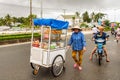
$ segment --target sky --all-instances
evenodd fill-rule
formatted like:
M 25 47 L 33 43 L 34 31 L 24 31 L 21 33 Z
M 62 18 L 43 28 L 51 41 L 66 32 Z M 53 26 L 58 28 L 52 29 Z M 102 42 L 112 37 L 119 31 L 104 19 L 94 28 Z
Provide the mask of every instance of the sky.
M 66 13 L 77 12 L 75 11 L 82 12 L 86 11 L 93 12 L 91 11 L 98 12 L 103 12 L 109 15 L 106 17 L 110 19 L 113 21 L 118 20 L 116 21 L 120 21 L 119 18 L 120 12 L 119 14 L 120 10 L 120 5 L 119 7 L 120 0 L 42 0 L 42 6 L 44 10 L 44 14 L 48 15 L 49 14 L 53 16 L 54 15 L 56 15 L 56 17 L 61 14 L 63 14 L 63 11 L 65 8 L 66 12 Z M 3 12 L 8 12 L 15 15 L 16 14 L 17 16 L 24 15 L 28 15 L 29 11 L 29 6 L 30 0 L 0 0 L 0 6 L 1 11 L 0 13 L 1 15 L 5 13 Z M 35 13 L 40 14 L 41 2 L 41 0 L 32 0 L 32 4 L 34 8 L 33 9 L 33 13 Z M 1 5 L 3 5 L 4 3 L 4 10 L 3 7 Z M 10 8 L 9 6 L 14 7 L 14 8 Z M 17 6 L 16 9 L 14 6 L 16 5 Z M 22 6 L 27 6 L 25 7 Z
M 68 9 L 72 8 L 77 9 L 83 9 L 81 8 L 92 9 L 90 8 L 94 9 L 98 9 L 105 8 L 103 9 L 111 8 L 115 9 L 116 8 L 120 8 L 119 4 L 120 2 L 120 0 L 42 0 L 43 6 L 45 8 L 60 8 L 64 9 L 62 8 Z M 29 0 L 0 0 L 1 3 L 5 3 L 12 4 L 20 5 L 29 6 Z M 41 0 L 32 0 L 34 8 L 35 7 L 40 7 L 40 4 Z

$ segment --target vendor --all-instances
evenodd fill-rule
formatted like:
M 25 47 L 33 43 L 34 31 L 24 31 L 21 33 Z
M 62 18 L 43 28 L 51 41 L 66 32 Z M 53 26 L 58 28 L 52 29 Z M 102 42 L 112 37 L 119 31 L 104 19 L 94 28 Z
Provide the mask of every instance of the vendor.
M 39 47 L 40 45 L 39 46 L 39 42 L 40 44 L 39 39 L 34 39 L 33 43 L 32 44 L 33 47 Z
M 80 26 L 76 26 L 72 28 L 73 33 L 72 34 L 68 44 L 68 48 L 70 48 L 71 45 L 72 47 L 72 56 L 75 62 L 74 67 L 75 68 L 79 68 L 77 69 L 82 70 L 81 63 L 82 65 L 82 59 L 83 55 L 86 50 L 86 41 L 84 35 L 81 31 L 82 29 L 81 30 Z M 78 60 L 76 56 L 77 56 L 78 53 L 78 58 L 79 58 Z

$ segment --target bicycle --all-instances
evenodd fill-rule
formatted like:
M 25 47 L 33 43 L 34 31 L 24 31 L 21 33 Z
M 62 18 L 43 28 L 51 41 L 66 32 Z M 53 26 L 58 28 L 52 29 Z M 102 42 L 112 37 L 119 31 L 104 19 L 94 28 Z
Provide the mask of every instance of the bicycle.
M 96 55 L 95 53 L 96 57 L 98 57 L 98 64 L 101 65 L 102 56 L 103 57 L 104 57 L 103 44 L 105 40 L 104 40 L 100 38 L 95 40 L 97 43 L 97 51 L 96 49 L 97 54 Z

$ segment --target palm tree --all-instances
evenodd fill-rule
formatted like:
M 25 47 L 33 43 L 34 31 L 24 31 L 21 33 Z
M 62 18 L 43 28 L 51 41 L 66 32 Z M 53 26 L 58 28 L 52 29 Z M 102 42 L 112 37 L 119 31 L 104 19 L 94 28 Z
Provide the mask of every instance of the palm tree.
M 97 13 L 95 16 L 95 22 L 98 22 L 98 20 L 103 18 L 105 15 L 106 14 L 101 13 Z
M 92 12 L 90 17 L 93 22 L 95 22 L 95 14 L 96 13 Z
M 101 17 L 101 19 L 106 15 L 103 13 L 98 13 L 100 19 Z
M 12 21 L 15 27 L 15 23 L 17 22 L 17 18 L 16 17 L 12 17 Z
M 72 17 L 73 25 L 74 27 L 75 24 L 75 16 Z
M 12 23 L 11 18 L 11 17 L 8 13 L 5 17 L 6 25 L 11 27 L 11 21 Z
M 30 26 L 31 26 L 31 22 L 32 20 L 30 19 L 34 19 L 37 18 L 37 15 L 33 14 L 31 15 L 29 15 L 27 19 L 29 21 L 28 24 Z
M 83 21 L 86 22 L 90 23 L 91 22 L 91 18 L 90 20 L 89 15 L 87 11 L 84 13 L 83 13 L 82 17 L 83 15 Z
M 0 26 L 7 24 L 6 23 L 4 18 L 2 18 L 4 17 L 0 18 Z
M 79 24 L 80 22 L 80 13 L 79 12 L 75 12 L 75 14 L 79 19 Z

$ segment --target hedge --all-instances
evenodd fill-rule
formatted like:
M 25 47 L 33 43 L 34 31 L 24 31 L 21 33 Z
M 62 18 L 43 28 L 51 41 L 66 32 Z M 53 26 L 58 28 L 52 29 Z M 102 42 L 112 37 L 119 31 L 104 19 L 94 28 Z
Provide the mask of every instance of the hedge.
M 31 38 L 32 33 L 31 35 L 31 33 L 26 33 L 28 34 L 17 34 L 5 35 L 0 35 L 0 41 L 9 40 L 20 39 Z M 38 33 L 34 33 L 34 37 L 40 37 L 40 34 Z

